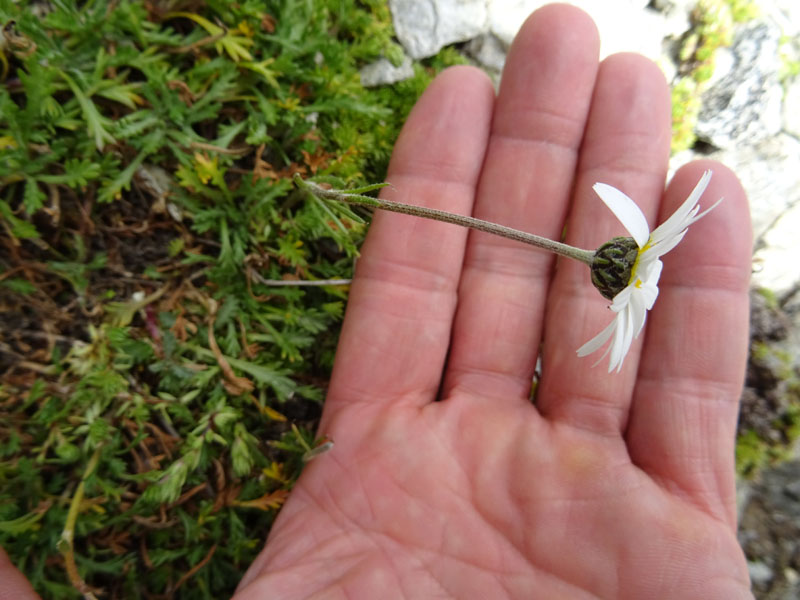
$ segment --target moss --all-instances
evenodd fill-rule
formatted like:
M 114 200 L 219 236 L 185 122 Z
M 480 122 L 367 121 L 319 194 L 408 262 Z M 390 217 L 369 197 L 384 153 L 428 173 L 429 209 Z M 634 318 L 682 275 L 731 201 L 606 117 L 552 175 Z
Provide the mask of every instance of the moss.
M 775 292 L 767 288 L 759 287 L 754 290 L 766 301 L 766 305 L 768 309 L 774 310 L 778 310 L 779 306 L 779 300 Z
M 739 23 L 742 23 L 750 21 L 758 17 L 761 13 L 758 3 L 754 0 L 726 0 L 727 3 L 730 9 L 733 20 Z
M 678 54 L 680 76 L 672 86 L 673 124 L 672 153 L 676 153 L 692 147 L 696 140 L 694 130 L 702 104 L 701 97 L 705 84 L 713 77 L 717 52 L 719 48 L 729 46 L 732 42 L 735 22 L 741 22 L 754 18 L 753 3 L 743 0 L 699 0 L 691 12 L 692 30 L 684 37 Z
M 780 63 L 779 74 L 780 81 L 786 86 L 792 80 L 800 75 L 800 45 L 796 39 L 789 36 L 782 36 L 779 46 L 779 59 Z
M 697 140 L 694 130 L 702 105 L 699 91 L 700 87 L 696 80 L 692 77 L 681 77 L 673 86 L 671 91 L 672 103 L 672 134 L 671 151 L 675 153 L 691 148 Z
M 735 452 L 736 456 L 736 471 L 739 476 L 746 478 L 751 478 L 770 462 L 770 456 L 769 447 L 754 431 L 749 431 L 744 434 L 739 436 L 737 440 Z

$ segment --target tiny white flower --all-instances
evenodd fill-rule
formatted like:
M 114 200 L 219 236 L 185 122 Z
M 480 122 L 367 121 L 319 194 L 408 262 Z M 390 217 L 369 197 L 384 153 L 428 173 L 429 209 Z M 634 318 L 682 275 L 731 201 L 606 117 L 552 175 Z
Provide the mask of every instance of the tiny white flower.
M 689 226 L 704 216 L 719 204 L 720 200 L 700 214 L 697 204 L 711 177 L 711 171 L 706 171 L 686 201 L 663 223 L 650 233 L 644 214 L 628 196 L 610 185 L 600 183 L 594 184 L 593 189 L 628 231 L 638 247 L 638 252 L 632 267 L 627 286 L 614 296 L 610 308 L 616 315 L 611 323 L 595 337 L 578 349 L 578 356 L 586 356 L 600 349 L 608 340 L 612 340 L 598 363 L 610 353 L 608 372 L 619 371 L 634 338 L 639 335 L 644 325 L 647 311 L 651 309 L 658 295 L 657 285 L 663 266 L 660 257 L 670 251 L 682 240 Z

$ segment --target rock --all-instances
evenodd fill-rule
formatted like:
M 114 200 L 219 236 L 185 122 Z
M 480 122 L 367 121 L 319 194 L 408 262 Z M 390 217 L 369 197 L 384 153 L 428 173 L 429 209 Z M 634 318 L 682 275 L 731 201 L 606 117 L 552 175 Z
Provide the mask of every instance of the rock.
M 567 2 L 584 10 L 594 19 L 600 33 L 601 45 L 601 58 L 613 53 L 624 51 L 638 52 L 654 60 L 658 59 L 662 52 L 662 40 L 665 35 L 666 20 L 660 13 L 647 9 L 648 2 L 641 0 L 607 0 L 603 2 L 597 2 L 593 0 L 571 0 Z M 511 43 L 525 19 L 535 10 L 550 2 L 546 0 L 492 0 L 489 4 L 489 27 L 491 32 L 507 46 Z
M 412 77 L 414 74 L 411 58 L 406 56 L 399 66 L 395 66 L 387 58 L 382 58 L 374 62 L 363 67 L 359 72 L 361 83 L 364 87 L 372 87 L 394 83 Z
M 739 539 L 747 555 L 754 591 L 757 598 L 797 598 L 797 580 L 790 571 L 796 572 L 800 566 L 800 504 L 786 492 L 786 487 L 800 480 L 800 461 L 792 461 L 764 471 L 762 480 L 754 485 L 750 499 L 743 512 L 739 535 Z
M 503 54 L 525 20 L 533 11 L 548 3 L 548 0 L 390 0 L 389 3 L 397 36 L 409 56 L 416 59 L 432 56 L 448 44 L 467 41 L 490 33 L 501 42 L 499 46 L 490 40 L 486 55 L 481 54 L 483 45 L 471 51 L 482 64 L 495 70 L 501 62 L 498 58 L 497 47 L 503 47 Z M 600 32 L 602 57 L 621 51 L 638 52 L 657 61 L 662 54 L 662 39 L 668 34 L 680 35 L 673 21 L 668 32 L 666 15 L 647 8 L 648 0 L 607 0 L 601 3 L 590 0 L 572 0 L 568 2 L 583 9 L 592 16 Z M 678 21 L 689 26 L 684 12 Z
M 691 27 L 690 17 L 690 13 L 696 4 L 698 0 L 654 0 L 650 3 L 652 8 L 661 12 L 665 20 L 665 35 L 670 37 L 677 38 L 683 35 Z
M 703 96 L 703 105 L 696 128 L 698 136 L 719 148 L 729 148 L 742 143 L 751 144 L 777 134 L 781 129 L 781 108 L 783 91 L 778 77 L 778 46 L 781 34 L 779 28 L 770 22 L 762 20 L 750 23 L 740 28 L 735 35 L 732 48 L 733 64 L 730 72 L 710 87 Z
M 752 340 L 762 342 L 786 340 L 791 325 L 791 321 L 784 311 L 772 301 L 768 300 L 764 294 L 755 290 L 751 290 L 750 297 L 750 336 Z
M 736 495 L 737 517 L 737 523 L 741 522 L 744 510 L 748 504 L 752 495 L 754 482 L 743 478 L 739 478 L 736 483 Z M 739 535 L 740 544 L 744 542 L 741 535 Z
M 784 35 L 789 36 L 796 36 L 800 35 L 800 4 L 795 0 L 759 0 L 758 4 L 762 11 L 781 28 Z
M 467 41 L 487 31 L 488 25 L 487 0 L 388 0 L 396 34 L 408 55 L 415 59 L 419 59 L 433 56 L 443 47 L 453 43 Z
M 796 137 L 800 138 L 800 78 L 795 78 L 788 83 L 784 97 L 783 110 L 783 127 L 786 132 Z
M 761 561 L 752 562 L 748 561 L 748 569 L 751 581 L 754 584 L 765 584 L 771 581 L 774 576 L 773 570 Z
M 786 485 L 785 490 L 788 495 L 796 501 L 800 501 L 800 479 L 796 479 L 798 480 L 793 481 Z
M 800 232 L 800 203 L 795 199 L 764 234 L 759 241 L 761 246 L 754 255 L 754 279 L 774 291 L 784 292 L 796 285 L 800 279 L 800 269 L 798 269 L 798 232 Z
M 470 41 L 465 48 L 468 53 L 479 63 L 485 68 L 498 73 L 502 72 L 505 62 L 507 50 L 507 46 L 500 41 L 493 33 L 486 33 Z
M 707 156 L 721 162 L 736 172 L 749 196 L 755 240 L 754 267 L 753 281 L 757 285 L 781 293 L 791 288 L 800 277 L 800 271 L 797 265 L 797 233 L 800 229 L 800 141 L 789 135 L 781 133 L 752 144 L 743 139 L 740 145 L 712 153 Z M 671 161 L 672 169 L 698 156 L 692 153 L 682 153 Z
M 791 334 L 796 325 L 792 322 L 792 318 L 781 305 L 781 299 L 767 291 L 750 290 L 750 348 L 744 388 L 740 400 L 740 414 L 737 426 L 739 435 L 755 433 L 759 439 L 775 448 L 786 448 L 789 442 L 791 425 L 788 416 L 800 397 L 794 387 L 800 372 L 800 353 L 796 342 Z M 791 495 L 793 488 L 787 487 L 786 493 Z

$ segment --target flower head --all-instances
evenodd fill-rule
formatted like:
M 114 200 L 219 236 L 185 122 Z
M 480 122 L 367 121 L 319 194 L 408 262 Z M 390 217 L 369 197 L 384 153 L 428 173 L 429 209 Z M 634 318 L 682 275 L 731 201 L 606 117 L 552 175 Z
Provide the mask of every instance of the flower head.
M 592 268 L 592 280 L 605 296 L 613 301 L 609 308 L 616 314 L 613 321 L 595 337 L 578 349 L 577 354 L 582 357 L 597 351 L 611 339 L 610 343 L 599 362 L 610 352 L 609 372 L 620 369 L 633 340 L 639 335 L 644 325 L 647 311 L 651 309 L 658 295 L 658 282 L 663 266 L 660 257 L 674 248 L 683 238 L 689 226 L 710 212 L 721 200 L 699 214 L 698 201 L 705 190 L 711 177 L 711 171 L 706 171 L 687 199 L 665 222 L 650 233 L 644 214 L 628 196 L 610 185 L 598 183 L 593 186 L 594 190 L 627 230 L 632 238 L 616 238 L 598 249 Z

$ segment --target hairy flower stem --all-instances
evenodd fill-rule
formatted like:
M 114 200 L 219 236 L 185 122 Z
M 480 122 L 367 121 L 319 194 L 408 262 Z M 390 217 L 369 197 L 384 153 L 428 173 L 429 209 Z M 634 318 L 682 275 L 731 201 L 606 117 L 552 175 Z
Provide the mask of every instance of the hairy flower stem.
M 457 225 L 496 235 L 531 245 L 584 263 L 591 267 L 596 252 L 578 248 L 508 227 L 472 217 L 460 215 L 440 210 L 386 200 L 363 195 L 356 192 L 373 190 L 381 186 L 370 186 L 356 190 L 345 191 L 332 189 L 326 189 L 312 182 L 303 180 L 299 175 L 295 175 L 294 180 L 297 185 L 322 200 L 331 200 L 372 207 L 384 210 L 426 218 Z

